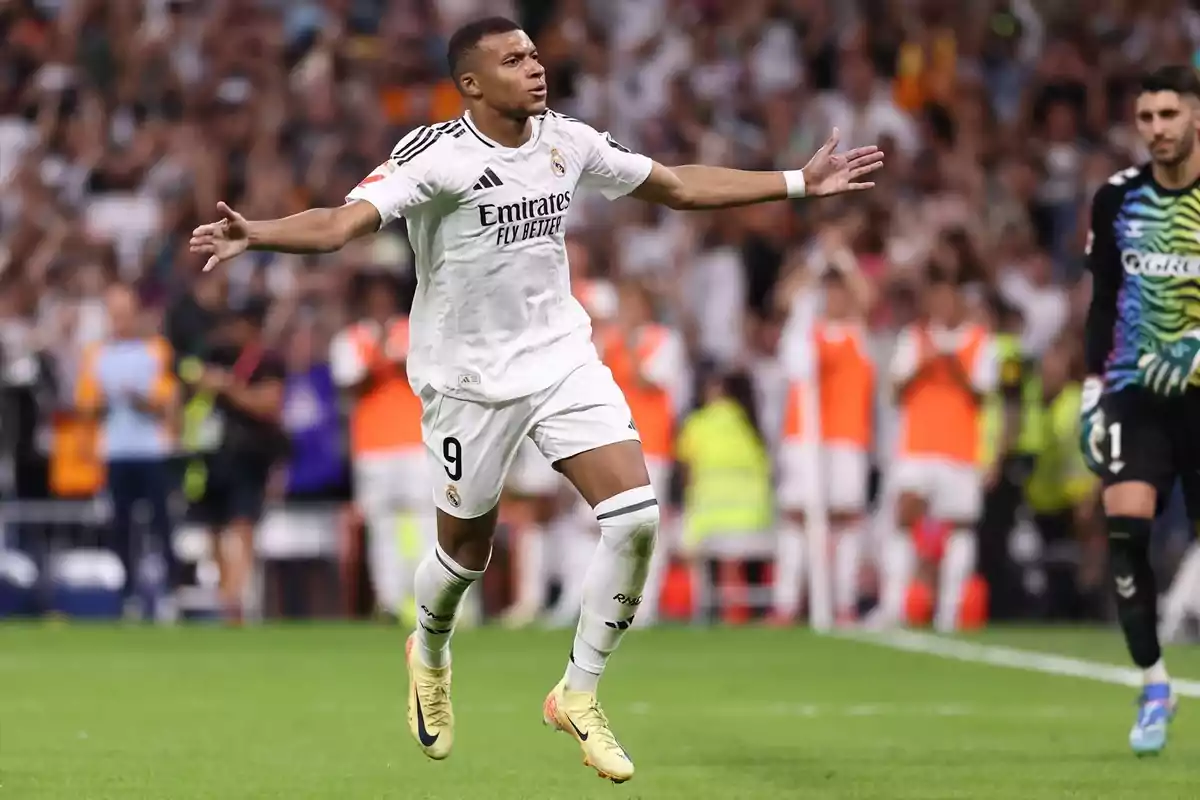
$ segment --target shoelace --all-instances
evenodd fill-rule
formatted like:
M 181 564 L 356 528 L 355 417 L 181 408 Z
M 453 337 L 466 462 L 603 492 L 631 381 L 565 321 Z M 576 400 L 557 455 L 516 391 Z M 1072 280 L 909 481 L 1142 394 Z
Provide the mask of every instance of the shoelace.
M 611 748 L 622 749 L 611 730 L 607 718 L 598 701 L 594 699 L 583 714 L 581 721 L 585 722 L 589 731 L 589 735 L 600 739 L 602 743 Z
M 417 680 L 417 687 L 421 700 L 422 712 L 428 724 L 435 727 L 440 727 L 449 724 L 450 694 L 449 687 L 439 681 L 425 680 Z

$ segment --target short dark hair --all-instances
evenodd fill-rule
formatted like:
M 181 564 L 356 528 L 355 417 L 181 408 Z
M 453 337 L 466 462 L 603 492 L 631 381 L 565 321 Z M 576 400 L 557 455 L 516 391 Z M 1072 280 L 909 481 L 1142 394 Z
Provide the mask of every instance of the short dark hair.
M 1200 78 L 1194 68 L 1184 65 L 1170 65 L 1161 67 L 1143 75 L 1139 83 L 1140 93 L 1153 93 L 1167 91 L 1200 99 Z
M 479 43 L 484 38 L 491 35 L 508 33 L 522 29 L 518 23 L 508 18 L 495 16 L 480 19 L 465 24 L 455 31 L 450 38 L 447 49 L 447 60 L 451 75 L 457 82 L 462 61 Z

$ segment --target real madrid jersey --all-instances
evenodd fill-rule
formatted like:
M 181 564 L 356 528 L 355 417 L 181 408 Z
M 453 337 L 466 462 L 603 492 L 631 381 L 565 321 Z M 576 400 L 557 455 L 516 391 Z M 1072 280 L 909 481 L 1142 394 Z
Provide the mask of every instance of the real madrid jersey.
M 1149 164 L 1116 173 L 1095 195 L 1087 247 L 1088 267 L 1093 275 L 1093 299 L 1087 322 L 1086 354 L 1089 374 L 1103 375 L 1107 391 L 1119 390 L 1134 383 L 1139 356 L 1200 329 L 1200 182 L 1179 190 L 1170 190 L 1156 184 Z
M 415 392 L 427 387 L 461 399 L 495 402 L 521 397 L 550 386 L 596 355 L 588 315 L 572 296 L 565 243 L 565 218 L 580 187 L 595 186 L 610 200 L 630 193 L 648 177 L 653 161 L 628 150 L 584 123 L 549 111 L 534 119 L 531 137 L 517 149 L 503 146 L 481 133 L 468 116 L 412 131 L 399 142 L 388 159 L 348 194 L 347 201 L 364 200 L 377 207 L 383 224 L 405 217 L 416 266 L 418 285 L 411 314 L 409 377 Z

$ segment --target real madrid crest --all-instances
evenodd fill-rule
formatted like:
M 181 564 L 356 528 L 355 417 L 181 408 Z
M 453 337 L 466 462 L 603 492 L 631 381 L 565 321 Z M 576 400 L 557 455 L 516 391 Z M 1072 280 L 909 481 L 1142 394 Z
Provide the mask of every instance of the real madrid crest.
M 461 505 L 461 498 L 455 486 L 453 485 L 447 485 L 445 492 L 446 498 L 448 502 L 452 507 L 457 508 Z
M 556 177 L 563 177 L 566 173 L 566 164 L 561 154 L 556 148 L 552 148 L 550 153 L 552 170 Z

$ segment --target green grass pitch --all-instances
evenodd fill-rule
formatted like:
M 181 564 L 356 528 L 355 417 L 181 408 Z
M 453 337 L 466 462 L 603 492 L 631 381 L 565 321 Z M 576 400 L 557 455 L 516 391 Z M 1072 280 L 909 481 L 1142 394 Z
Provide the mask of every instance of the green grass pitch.
M 462 631 L 455 643 L 456 750 L 445 763 L 427 762 L 410 739 L 404 713 L 403 634 L 397 629 L 363 625 L 223 629 L 0 625 L 0 800 L 233 800 L 237 798 L 372 798 L 492 800 L 523 798 L 772 799 L 786 797 L 867 799 L 1196 798 L 1200 726 L 1185 700 L 1163 757 L 1138 761 L 1124 741 L 1133 713 L 1133 690 L 1091 681 L 960 662 L 796 631 L 742 629 L 634 631 L 612 662 L 602 685 L 602 700 L 639 770 L 633 782 L 613 787 L 582 766 L 576 743 L 541 726 L 541 700 L 562 673 L 570 632 Z M 991 642 L 1124 664 L 1115 631 L 999 630 L 978 637 Z M 1174 649 L 1167 660 L 1178 677 L 1200 678 L 1200 651 Z

